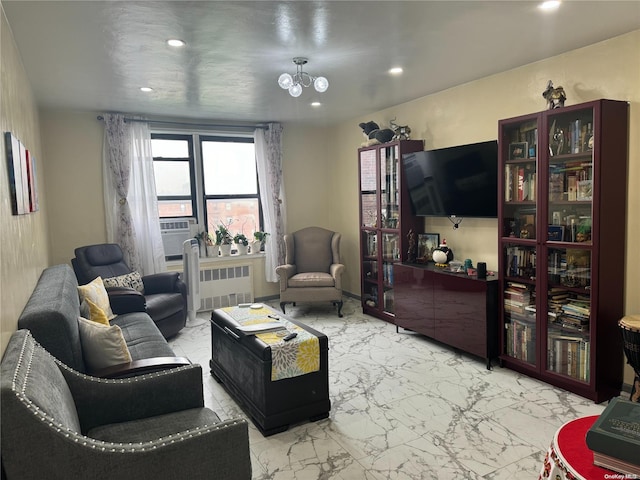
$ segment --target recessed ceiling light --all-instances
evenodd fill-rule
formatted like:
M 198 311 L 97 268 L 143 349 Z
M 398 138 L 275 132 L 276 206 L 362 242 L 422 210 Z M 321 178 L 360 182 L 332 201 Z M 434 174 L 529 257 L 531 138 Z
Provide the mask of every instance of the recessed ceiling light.
M 560 5 L 560 0 L 548 0 L 539 4 L 538 8 L 544 11 L 552 11 L 558 9 Z
M 311 106 L 315 107 L 319 107 L 323 104 L 319 103 L 321 102 L 315 101 L 311 103 Z
M 403 69 L 400 67 L 394 67 L 389 70 L 389 73 L 393 75 L 399 75 L 403 73 Z
M 140 90 L 143 92 L 150 92 L 154 90 L 150 87 L 140 87 Z
M 168 41 L 167 39 L 167 44 L 173 47 L 181 47 L 186 45 L 186 42 L 182 41 L 184 40 L 176 39 L 169 39 Z

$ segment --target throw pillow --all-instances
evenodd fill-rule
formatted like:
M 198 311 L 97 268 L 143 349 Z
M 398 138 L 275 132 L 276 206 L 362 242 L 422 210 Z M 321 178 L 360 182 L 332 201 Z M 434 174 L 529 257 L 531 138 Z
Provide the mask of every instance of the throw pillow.
M 89 299 L 84 299 L 83 304 L 85 301 L 89 308 L 89 316 L 83 318 L 87 318 L 93 321 L 106 326 L 110 326 L 109 320 L 105 312 L 93 302 Z
M 82 344 L 83 356 L 89 370 L 94 371 L 116 365 L 131 362 L 132 359 L 125 340 L 121 330 L 117 325 L 110 326 L 106 326 L 79 316 L 78 318 L 80 337 Z
M 127 274 L 103 279 L 103 281 L 105 288 L 114 287 L 127 287 L 132 288 L 144 294 L 144 285 L 140 273 L 136 271 Z
M 86 299 L 90 300 L 101 309 L 105 312 L 108 320 L 110 320 L 116 316 L 111 309 L 109 298 L 105 288 L 101 277 L 98 277 L 87 285 L 78 286 L 78 290 L 81 302 Z

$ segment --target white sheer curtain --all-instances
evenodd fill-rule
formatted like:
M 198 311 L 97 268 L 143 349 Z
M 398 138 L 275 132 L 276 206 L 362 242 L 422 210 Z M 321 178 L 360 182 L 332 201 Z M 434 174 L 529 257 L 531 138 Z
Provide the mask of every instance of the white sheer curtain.
M 132 147 L 132 163 L 128 199 L 136 235 L 136 239 L 142 272 L 146 274 L 158 273 L 166 271 L 166 264 L 158 213 L 158 207 L 151 147 L 151 136 L 148 123 L 139 121 L 130 123 Z
M 282 172 L 282 126 L 277 123 L 270 123 L 267 129 L 259 128 L 255 130 L 254 137 L 260 194 L 264 220 L 264 231 L 271 234 L 265 245 L 266 260 L 265 265 L 265 276 L 267 282 L 278 282 L 278 277 L 274 270 L 277 266 L 284 263 L 285 255 L 283 236 L 286 230 L 285 219 L 286 208 Z
M 123 250 L 125 262 L 133 269 L 144 275 L 165 271 L 166 267 L 159 224 L 151 148 L 151 140 L 148 124 L 144 122 L 125 122 L 123 115 L 117 114 L 103 114 L 105 125 L 103 159 L 103 176 L 107 242 L 119 244 Z

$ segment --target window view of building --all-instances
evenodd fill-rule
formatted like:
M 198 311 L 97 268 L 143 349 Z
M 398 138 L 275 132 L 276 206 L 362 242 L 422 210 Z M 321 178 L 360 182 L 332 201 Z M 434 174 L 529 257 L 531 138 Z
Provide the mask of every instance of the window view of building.
M 212 236 L 221 224 L 227 227 L 231 234 L 242 233 L 250 239 L 254 231 L 261 230 L 261 212 L 254 143 L 252 137 L 229 137 L 212 135 L 192 134 L 152 133 L 152 150 L 156 187 L 158 198 L 158 211 L 160 219 L 185 218 L 192 217 L 196 219 L 199 231 L 207 230 Z

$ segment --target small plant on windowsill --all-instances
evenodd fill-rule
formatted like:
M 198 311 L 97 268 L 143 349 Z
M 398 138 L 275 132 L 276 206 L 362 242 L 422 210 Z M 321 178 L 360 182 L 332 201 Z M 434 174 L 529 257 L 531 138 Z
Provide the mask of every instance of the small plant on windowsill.
M 269 234 L 269 233 L 261 231 L 257 231 L 253 233 L 254 240 L 251 247 L 252 253 L 257 253 L 264 249 L 265 243 Z
M 233 238 L 228 229 L 224 224 L 220 224 L 215 232 L 216 236 L 216 244 L 221 245 L 231 245 L 233 242 Z
M 234 243 L 238 245 L 248 246 L 248 242 L 249 243 L 247 238 L 244 234 L 238 233 L 233 238 Z

